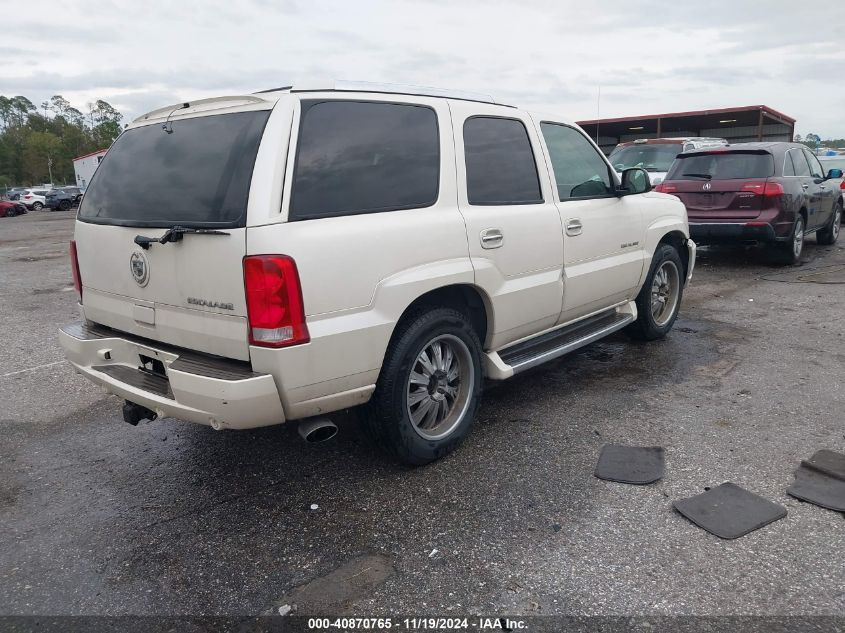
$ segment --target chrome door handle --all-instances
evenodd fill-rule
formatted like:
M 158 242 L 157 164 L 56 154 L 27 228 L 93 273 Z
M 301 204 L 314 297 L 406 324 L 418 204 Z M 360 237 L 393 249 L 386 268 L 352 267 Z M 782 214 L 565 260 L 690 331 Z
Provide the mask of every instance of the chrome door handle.
M 578 219 L 572 219 L 568 220 L 565 228 L 567 235 L 574 236 L 581 235 L 583 227 L 581 221 Z
M 802 183 L 802 189 L 805 190 L 809 188 L 809 184 L 808 183 L 804 183 L 803 185 Z
M 501 247 L 503 244 L 503 234 L 500 229 L 493 228 L 484 230 L 480 234 L 480 240 L 483 249 L 492 249 Z

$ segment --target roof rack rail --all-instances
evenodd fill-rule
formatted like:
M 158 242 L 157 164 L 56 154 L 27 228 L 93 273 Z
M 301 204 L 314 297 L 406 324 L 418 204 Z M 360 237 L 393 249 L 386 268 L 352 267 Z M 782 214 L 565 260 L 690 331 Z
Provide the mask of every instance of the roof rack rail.
M 303 84 L 259 91 L 261 93 L 289 90 L 295 92 L 337 91 L 348 92 L 370 92 L 386 94 L 404 94 L 418 96 L 431 96 L 502 105 L 507 105 L 497 102 L 490 94 L 445 89 L 416 85 L 372 82 L 362 81 L 335 80 L 331 81 L 308 82 Z

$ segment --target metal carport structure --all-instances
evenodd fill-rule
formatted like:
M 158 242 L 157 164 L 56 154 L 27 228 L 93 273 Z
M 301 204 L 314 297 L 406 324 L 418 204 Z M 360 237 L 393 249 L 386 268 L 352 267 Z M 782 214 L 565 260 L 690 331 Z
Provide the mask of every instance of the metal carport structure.
M 577 122 L 597 143 L 605 153 L 610 153 L 617 143 L 643 138 L 676 137 L 688 136 L 721 137 L 733 143 L 756 141 L 792 141 L 796 120 L 764 104 L 739 107 L 599 119 L 581 121 Z

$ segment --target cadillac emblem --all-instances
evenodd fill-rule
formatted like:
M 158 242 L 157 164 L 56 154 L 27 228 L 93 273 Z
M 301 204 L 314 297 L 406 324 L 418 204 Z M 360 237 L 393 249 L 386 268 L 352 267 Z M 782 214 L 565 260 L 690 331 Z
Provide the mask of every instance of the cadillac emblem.
M 130 271 L 136 283 L 142 287 L 146 286 L 149 280 L 149 265 L 145 254 L 140 251 L 132 252 L 130 259 Z

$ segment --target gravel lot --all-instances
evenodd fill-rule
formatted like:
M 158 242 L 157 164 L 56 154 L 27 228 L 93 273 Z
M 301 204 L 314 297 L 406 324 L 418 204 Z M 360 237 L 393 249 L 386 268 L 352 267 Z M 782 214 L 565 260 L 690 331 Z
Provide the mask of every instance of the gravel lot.
M 792 270 L 774 266 L 758 248 L 703 249 L 676 328 L 665 341 L 642 345 L 618 335 L 487 391 L 474 431 L 460 451 L 428 467 L 410 470 L 386 462 L 347 420 L 334 441 L 313 447 L 301 442 L 293 425 L 248 432 L 223 432 L 166 419 L 131 427 L 121 421 L 118 401 L 75 374 L 63 361 L 54 332 L 77 316 L 66 251 L 72 228 L 71 212 L 42 212 L 0 221 L 0 400 L 0 614 L 260 614 L 284 604 L 297 604 L 297 613 L 444 615 L 474 613 L 549 614 L 841 615 L 845 610 L 845 523 L 842 515 L 794 500 L 784 493 L 800 460 L 823 448 L 845 452 L 845 340 L 842 322 L 845 285 L 800 282 L 801 276 L 826 266 L 827 274 L 806 279 L 845 282 L 845 252 L 841 246 L 819 247 L 809 238 L 803 266 Z M 674 511 L 671 502 L 729 480 L 789 508 L 787 518 L 735 541 L 724 541 L 697 528 Z M 667 476 L 655 485 L 639 487 L 600 481 L 592 474 L 601 445 L 612 442 L 666 447 Z

